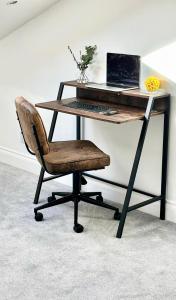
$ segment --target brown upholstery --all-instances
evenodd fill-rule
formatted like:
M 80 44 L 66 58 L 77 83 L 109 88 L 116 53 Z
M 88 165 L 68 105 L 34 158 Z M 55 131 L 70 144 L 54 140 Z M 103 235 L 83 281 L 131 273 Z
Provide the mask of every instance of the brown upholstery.
M 48 170 L 52 173 L 77 171 L 101 169 L 110 164 L 110 157 L 99 149 L 96 145 L 91 142 L 87 140 L 82 140 L 78 141 L 74 141 L 54 142 L 49 144 L 50 148 L 50 152 L 44 156 L 45 163 Z
M 48 143 L 45 129 L 41 118 L 38 112 L 34 106 L 22 97 L 16 97 L 16 106 L 17 112 L 22 129 L 25 140 L 28 146 L 36 155 L 42 166 L 42 164 L 37 146 L 35 137 L 32 126 L 35 125 L 36 129 L 43 155 L 45 166 L 43 166 L 50 173 L 54 174 L 71 172 L 78 171 L 92 170 L 101 169 L 110 164 L 110 157 L 99 149 L 96 145 L 91 142 L 87 140 L 76 141 L 72 141 L 56 142 Z
M 40 144 L 43 154 L 45 154 L 49 153 L 49 145 L 47 139 L 45 128 L 44 128 L 42 120 L 38 112 L 34 106 L 22 97 L 17 97 L 15 103 L 17 112 L 22 129 L 25 141 L 27 144 L 30 150 L 35 153 L 41 163 L 40 158 L 37 147 L 36 140 L 34 135 L 32 126 L 35 125 L 37 132 L 39 138 Z

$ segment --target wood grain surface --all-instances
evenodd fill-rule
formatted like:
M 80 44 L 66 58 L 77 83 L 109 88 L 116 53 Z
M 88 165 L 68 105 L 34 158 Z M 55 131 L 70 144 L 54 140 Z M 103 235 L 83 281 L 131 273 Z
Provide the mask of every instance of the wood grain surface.
M 95 101 L 90 100 L 86 99 L 70 98 L 65 100 L 57 101 L 58 100 L 53 101 L 38 103 L 37 102 L 36 107 L 59 112 L 75 115 L 102 121 L 118 124 L 136 120 L 141 120 L 144 118 L 145 110 L 140 108 L 124 105 L 118 104 L 120 105 L 116 105 L 112 103 L 108 103 L 108 106 L 112 108 L 112 110 L 116 110 L 119 112 L 116 114 L 111 116 L 105 115 L 103 115 L 99 113 L 82 110 L 80 109 L 70 108 L 64 105 L 64 104 L 68 104 L 70 102 L 74 101 L 78 101 L 87 103 L 91 104 L 95 104 Z M 153 110 L 152 115 L 158 115 L 162 113 L 161 111 L 154 111 Z M 107 103 L 100 102 L 96 101 L 96 105 L 107 105 Z

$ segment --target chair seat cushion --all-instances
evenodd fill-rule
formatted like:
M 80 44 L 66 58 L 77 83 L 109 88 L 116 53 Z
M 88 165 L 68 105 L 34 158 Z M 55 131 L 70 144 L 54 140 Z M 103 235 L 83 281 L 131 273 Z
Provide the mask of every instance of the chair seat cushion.
M 55 142 L 49 143 L 50 151 L 48 154 L 44 155 L 44 159 L 46 167 L 49 172 L 53 174 L 70 172 L 77 171 L 81 171 L 101 169 L 110 164 L 110 157 L 102 151 L 93 143 L 87 140 L 76 140 L 72 141 L 67 141 Z

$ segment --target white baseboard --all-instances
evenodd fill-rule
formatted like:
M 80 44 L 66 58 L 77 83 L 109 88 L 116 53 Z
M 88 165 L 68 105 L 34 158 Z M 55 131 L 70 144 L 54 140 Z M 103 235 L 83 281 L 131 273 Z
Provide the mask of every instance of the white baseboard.
M 40 169 L 40 165 L 38 164 L 36 160 L 33 156 L 29 156 L 22 153 L 20 153 L 14 150 L 9 149 L 4 147 L 0 147 L 0 162 L 2 162 L 13 166 L 30 172 L 35 174 L 39 174 Z
M 40 171 L 40 166 L 36 159 L 31 156 L 26 155 L 4 147 L 0 147 L 0 162 L 2 162 L 13 166 L 30 172 L 38 175 Z M 125 194 L 125 190 L 90 178 L 86 178 L 88 181 L 88 185 L 84 186 L 83 185 L 83 189 L 89 191 L 101 191 L 105 199 L 110 200 L 115 203 L 123 204 Z M 170 201 L 167 201 L 166 208 L 166 219 L 172 222 L 176 222 L 176 204 Z M 157 202 L 152 204 L 139 209 L 139 210 L 150 214 L 159 217 L 159 202 Z M 138 202 L 146 200 L 147 198 L 137 193 L 133 193 L 132 199 L 131 201 L 131 205 L 138 203 Z M 68 186 L 71 186 L 72 182 L 71 174 L 67 176 L 55 180 Z
M 5 163 L 24 170 L 30 172 L 34 174 L 39 175 L 41 167 L 40 166 L 40 165 L 34 156 L 17 152 L 18 151 L 13 150 L 3 147 L 0 146 L 0 162 Z M 60 183 L 71 186 L 72 182 L 71 174 L 67 176 L 62 178 L 57 179 Z

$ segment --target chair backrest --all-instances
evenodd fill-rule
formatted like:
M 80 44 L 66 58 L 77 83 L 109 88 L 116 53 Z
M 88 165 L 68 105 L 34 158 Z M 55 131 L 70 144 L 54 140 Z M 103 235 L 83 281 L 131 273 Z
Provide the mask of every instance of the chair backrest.
M 38 112 L 34 106 L 32 104 L 22 97 L 17 97 L 15 101 L 16 109 L 19 120 L 24 138 L 27 145 L 30 150 L 35 153 L 35 154 L 40 162 L 41 163 L 40 155 L 39 153 L 35 135 L 34 136 L 33 126 L 35 126 L 36 131 L 40 145 L 41 150 L 43 155 L 47 154 L 49 151 L 49 146 L 45 129 L 41 118 Z

